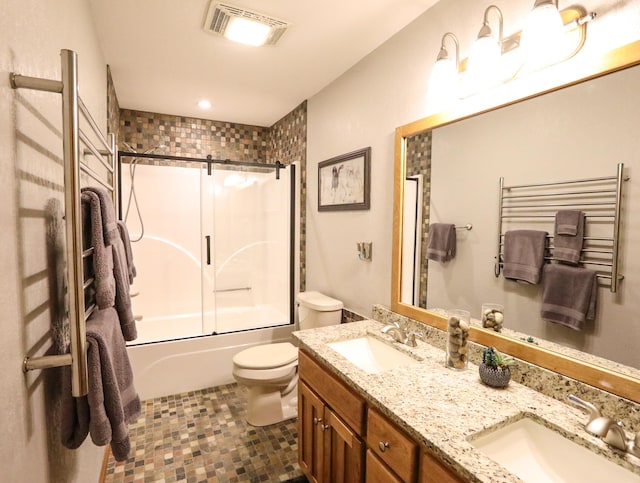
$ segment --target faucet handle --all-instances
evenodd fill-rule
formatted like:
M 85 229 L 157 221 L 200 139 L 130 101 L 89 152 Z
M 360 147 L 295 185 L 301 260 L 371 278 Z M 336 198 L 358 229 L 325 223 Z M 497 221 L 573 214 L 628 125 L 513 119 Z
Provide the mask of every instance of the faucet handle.
M 572 403 L 577 406 L 581 409 L 588 411 L 589 415 L 589 419 L 587 425 L 593 421 L 601 416 L 600 411 L 591 403 L 587 401 L 583 400 L 572 394 L 568 394 L 568 400 Z

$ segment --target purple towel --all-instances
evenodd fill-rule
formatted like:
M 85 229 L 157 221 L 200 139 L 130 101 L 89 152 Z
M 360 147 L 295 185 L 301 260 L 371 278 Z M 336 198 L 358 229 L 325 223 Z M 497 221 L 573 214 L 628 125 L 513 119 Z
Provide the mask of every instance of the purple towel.
M 513 230 L 505 232 L 504 239 L 504 248 L 503 252 L 504 270 L 504 274 L 505 278 L 516 280 L 533 284 L 537 284 L 540 280 L 541 269 L 544 262 L 547 232 L 532 230 Z
M 88 191 L 96 194 L 99 197 L 103 223 L 102 224 L 104 236 L 104 242 L 105 246 L 111 245 L 120 235 L 117 226 L 117 221 L 111 193 L 105 188 L 98 186 L 92 186 L 81 189 L 83 193 Z
M 114 305 L 116 294 L 116 285 L 114 277 L 114 266 L 113 251 L 110 245 L 105 245 L 104 240 L 101 205 L 99 196 L 93 192 L 88 190 L 81 193 L 81 202 L 88 207 L 90 225 L 87 230 L 90 233 L 91 245 L 94 249 L 93 257 L 93 269 L 94 285 L 96 297 L 96 303 L 100 309 L 105 309 Z
M 597 294 L 597 286 L 596 273 L 589 269 L 558 264 L 549 264 L 544 267 L 543 278 L 543 287 L 541 315 L 543 319 L 569 327 L 575 330 L 582 330 L 585 320 L 593 320 L 595 316 L 595 310 Z
M 585 222 L 585 216 L 584 212 L 577 210 L 561 210 L 556 213 L 553 256 L 560 261 L 576 264 L 580 261 L 581 253 L 583 245 Z
M 426 254 L 427 259 L 440 262 L 446 262 L 454 258 L 456 254 L 456 234 L 455 225 L 451 224 L 437 223 L 433 223 L 429 225 L 428 244 Z
M 128 425 L 140 416 L 141 408 L 140 400 L 133 384 L 133 375 L 116 311 L 112 308 L 94 311 L 88 320 L 86 325 L 87 343 L 87 358 L 89 385 L 89 395 L 73 399 L 71 392 L 70 370 L 66 366 L 62 389 L 62 412 L 61 431 L 63 444 L 71 450 L 81 446 L 88 433 L 95 445 L 102 446 L 110 443 L 113 454 L 117 461 L 122 461 L 127 459 L 130 448 Z
M 124 246 L 122 241 L 119 237 L 112 245 L 114 266 L 113 274 L 115 279 L 116 290 L 115 295 L 115 306 L 124 338 L 127 342 L 137 339 L 137 331 L 132 308 L 130 294 L 129 271 Z
M 127 226 L 124 222 L 119 220 L 117 224 L 122 242 L 124 246 L 128 270 L 129 284 L 133 284 L 134 279 L 137 275 L 137 271 L 133 261 L 133 253 L 129 234 Z

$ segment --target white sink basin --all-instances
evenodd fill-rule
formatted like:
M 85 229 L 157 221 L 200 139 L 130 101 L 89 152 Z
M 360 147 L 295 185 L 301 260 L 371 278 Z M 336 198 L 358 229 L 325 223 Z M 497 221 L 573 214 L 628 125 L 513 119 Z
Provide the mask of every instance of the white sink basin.
M 371 336 L 360 337 L 326 344 L 358 367 L 368 373 L 375 374 L 397 367 L 409 365 L 418 362 L 414 358 L 396 349 L 390 345 Z
M 538 483 L 549 482 L 569 482 L 592 483 L 613 482 L 619 483 L 628 482 L 640 482 L 639 476 L 574 442 L 530 418 L 526 417 L 493 432 L 469 440 L 473 446 L 526 482 Z

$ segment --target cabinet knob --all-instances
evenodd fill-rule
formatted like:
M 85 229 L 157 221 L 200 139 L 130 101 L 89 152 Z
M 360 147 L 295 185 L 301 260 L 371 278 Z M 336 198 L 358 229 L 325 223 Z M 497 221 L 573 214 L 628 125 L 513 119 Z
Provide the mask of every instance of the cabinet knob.
M 322 418 L 314 417 L 313 420 L 314 425 L 316 425 L 322 422 Z
M 321 429 L 323 432 L 330 428 L 330 425 L 327 425 L 321 424 Z
M 391 447 L 390 446 L 388 442 L 379 442 L 379 444 L 378 445 L 381 452 L 385 452 L 387 448 Z

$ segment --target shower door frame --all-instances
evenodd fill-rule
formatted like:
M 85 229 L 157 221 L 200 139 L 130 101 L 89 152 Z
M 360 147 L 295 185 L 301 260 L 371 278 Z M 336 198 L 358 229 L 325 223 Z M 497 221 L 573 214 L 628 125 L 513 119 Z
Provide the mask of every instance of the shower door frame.
M 209 154 L 205 159 L 192 157 L 147 153 L 139 153 L 124 151 L 118 151 L 117 161 L 118 165 L 117 191 L 119 200 L 118 207 L 118 219 L 122 221 L 122 158 L 152 159 L 162 161 L 177 161 L 207 164 L 207 175 L 213 175 L 213 165 L 218 164 L 227 166 L 246 167 L 251 167 L 263 169 L 274 168 L 276 176 L 279 180 L 279 170 L 284 169 L 290 169 L 290 178 L 289 241 L 289 323 L 283 326 L 293 325 L 295 321 L 294 301 L 295 297 L 295 249 L 296 205 L 296 166 L 292 164 L 286 165 L 277 160 L 274 164 L 255 162 L 214 159 Z M 204 333 L 200 335 L 183 338 L 203 337 L 217 335 Z M 242 329 L 231 333 L 255 330 L 260 330 L 260 328 L 253 329 Z

